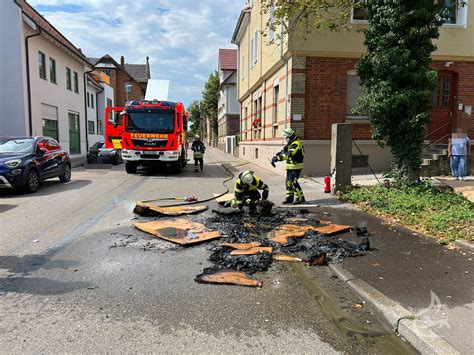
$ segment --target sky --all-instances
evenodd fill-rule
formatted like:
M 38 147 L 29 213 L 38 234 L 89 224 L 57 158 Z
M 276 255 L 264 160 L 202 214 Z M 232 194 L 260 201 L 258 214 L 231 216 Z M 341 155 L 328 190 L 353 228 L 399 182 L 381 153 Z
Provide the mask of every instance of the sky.
M 212 71 L 217 69 L 218 48 L 236 48 L 230 43 L 244 0 L 29 0 L 28 2 L 76 46 L 81 49 L 88 57 L 101 57 L 108 53 L 118 62 L 123 54 L 127 63 L 144 64 L 148 55 L 150 57 L 151 75 L 153 79 L 170 79 L 170 100 L 183 102 L 187 107 L 192 100 L 199 99 L 205 82 Z

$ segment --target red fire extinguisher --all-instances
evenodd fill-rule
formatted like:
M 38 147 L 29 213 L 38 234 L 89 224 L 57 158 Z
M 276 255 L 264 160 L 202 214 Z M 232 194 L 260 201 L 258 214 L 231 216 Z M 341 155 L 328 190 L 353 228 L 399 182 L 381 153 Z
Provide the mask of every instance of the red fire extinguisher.
M 330 193 L 331 191 L 331 179 L 329 175 L 325 176 L 323 180 L 324 184 L 324 193 Z

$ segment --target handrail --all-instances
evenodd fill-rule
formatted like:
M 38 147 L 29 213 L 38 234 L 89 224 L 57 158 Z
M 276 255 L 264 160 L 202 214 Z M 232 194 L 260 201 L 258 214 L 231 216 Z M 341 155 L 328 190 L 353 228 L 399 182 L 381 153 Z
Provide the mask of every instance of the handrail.
M 430 144 L 426 147 L 422 149 L 422 152 L 424 152 L 434 145 L 435 145 L 439 142 L 443 140 L 445 140 L 443 139 L 450 136 L 448 135 L 446 135 L 442 137 L 433 143 Z
M 426 136 L 426 138 L 428 138 L 434 134 L 435 133 L 442 129 L 451 124 L 451 122 L 446 122 L 445 124 L 439 127 L 435 130 Z
M 429 139 L 430 136 L 451 124 L 452 122 L 449 121 L 447 122 L 426 136 L 426 139 Z M 431 143 L 426 147 L 423 150 L 422 148 L 422 153 L 429 149 L 429 148 L 443 140 L 447 137 L 449 137 L 449 135 L 445 135 L 433 143 Z

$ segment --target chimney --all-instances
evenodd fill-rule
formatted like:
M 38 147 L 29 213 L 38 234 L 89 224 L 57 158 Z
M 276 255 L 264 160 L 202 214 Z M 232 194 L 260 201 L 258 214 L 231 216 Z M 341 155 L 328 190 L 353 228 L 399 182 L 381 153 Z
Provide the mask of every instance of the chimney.
M 124 70 L 125 66 L 125 61 L 124 56 L 121 56 L 121 66 Z
M 151 75 L 149 62 L 149 58 L 147 55 L 146 60 L 146 78 L 149 79 L 151 78 Z

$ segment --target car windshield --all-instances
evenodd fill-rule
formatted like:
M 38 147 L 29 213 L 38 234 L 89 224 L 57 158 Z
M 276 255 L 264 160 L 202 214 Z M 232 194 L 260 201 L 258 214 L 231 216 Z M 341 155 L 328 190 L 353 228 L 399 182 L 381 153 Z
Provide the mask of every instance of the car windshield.
M 141 112 L 137 113 L 129 113 L 127 121 L 126 130 L 129 132 L 152 133 L 173 133 L 175 120 L 174 113 L 148 112 Z
M 34 140 L 30 138 L 22 139 L 1 139 L 0 137 L 0 154 L 11 153 L 28 153 L 32 151 Z

